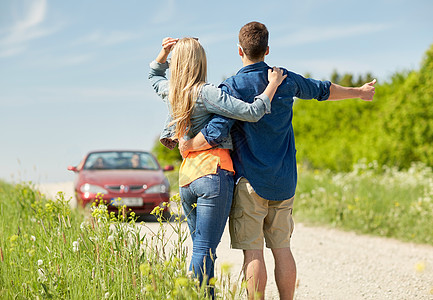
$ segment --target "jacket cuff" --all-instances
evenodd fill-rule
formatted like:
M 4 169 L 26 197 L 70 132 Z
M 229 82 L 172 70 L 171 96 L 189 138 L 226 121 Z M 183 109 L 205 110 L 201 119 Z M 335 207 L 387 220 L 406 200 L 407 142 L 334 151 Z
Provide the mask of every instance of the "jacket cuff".
M 161 144 L 168 148 L 168 149 L 173 150 L 176 146 L 178 142 L 176 141 L 178 140 L 173 140 L 170 138 L 160 138 L 160 140 Z
M 160 63 L 154 60 L 150 64 L 150 68 L 154 69 L 155 70 L 159 70 L 164 71 L 168 69 L 169 67 L 169 63 L 168 59 L 165 63 Z
M 263 93 L 256 97 L 258 98 L 255 99 L 259 100 L 259 99 L 264 102 L 265 106 L 265 114 L 270 114 L 271 112 L 271 103 L 269 97 L 265 94 Z

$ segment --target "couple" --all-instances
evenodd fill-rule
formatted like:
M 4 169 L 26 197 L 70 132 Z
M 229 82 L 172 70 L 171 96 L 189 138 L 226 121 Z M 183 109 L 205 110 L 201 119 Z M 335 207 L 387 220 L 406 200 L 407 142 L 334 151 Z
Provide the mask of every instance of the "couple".
M 333 100 L 356 98 L 371 101 L 374 94 L 374 81 L 357 88 L 339 86 L 328 81 L 309 79 L 283 69 L 269 67 L 263 60 L 269 52 L 268 41 L 268 31 L 264 24 L 252 21 L 240 29 L 238 51 L 244 66 L 236 75 L 225 80 L 218 88 L 206 83 L 206 59 L 204 50 L 196 39 L 191 38 L 177 39 L 167 38 L 163 40 L 162 49 L 155 61 L 151 62 L 149 78 L 156 92 L 169 103 L 170 117 L 161 136 L 161 143 L 172 149 L 178 139 L 181 143 L 179 147 L 184 159 L 181 166 L 179 180 L 181 198 L 193 242 L 193 251 L 190 268 L 200 280 L 212 278 L 214 274 L 215 253 L 221 237 L 229 214 L 230 235 L 232 248 L 244 250 L 244 277 L 247 282 L 248 297 L 252 299 L 258 296 L 263 299 L 267 278 L 263 254 L 264 241 L 272 251 L 275 261 L 275 278 L 281 299 L 293 299 L 296 279 L 296 266 L 290 250 L 290 239 L 293 229 L 292 211 L 297 178 L 294 137 L 292 125 L 292 109 L 294 97 L 302 99 Z M 165 76 L 168 66 L 167 57 L 173 49 L 170 66 L 171 74 L 170 83 Z

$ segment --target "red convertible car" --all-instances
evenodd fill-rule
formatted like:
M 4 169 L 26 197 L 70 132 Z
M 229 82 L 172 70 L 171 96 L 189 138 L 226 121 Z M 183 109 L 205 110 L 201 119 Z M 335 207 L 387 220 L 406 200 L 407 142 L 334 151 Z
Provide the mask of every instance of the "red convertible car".
M 142 151 L 123 151 L 95 151 L 87 154 L 78 166 L 69 166 L 68 170 L 75 172 L 77 175 L 75 182 L 75 194 L 78 204 L 84 207 L 90 206 L 99 192 L 107 204 L 109 211 L 118 211 L 118 207 L 125 205 L 137 214 L 147 214 L 151 212 L 156 205 L 162 207 L 162 202 L 169 202 L 169 183 L 163 172 L 173 170 L 173 166 L 161 167 L 156 159 L 151 153 Z

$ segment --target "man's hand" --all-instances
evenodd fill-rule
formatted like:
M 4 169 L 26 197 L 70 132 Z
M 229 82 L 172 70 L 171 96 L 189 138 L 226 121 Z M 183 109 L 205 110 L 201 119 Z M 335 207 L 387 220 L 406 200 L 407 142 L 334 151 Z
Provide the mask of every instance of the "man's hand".
M 367 101 L 372 101 L 375 93 L 375 89 L 374 84 L 376 83 L 376 79 L 375 79 L 370 82 L 366 83 L 362 86 L 360 88 L 360 98 Z

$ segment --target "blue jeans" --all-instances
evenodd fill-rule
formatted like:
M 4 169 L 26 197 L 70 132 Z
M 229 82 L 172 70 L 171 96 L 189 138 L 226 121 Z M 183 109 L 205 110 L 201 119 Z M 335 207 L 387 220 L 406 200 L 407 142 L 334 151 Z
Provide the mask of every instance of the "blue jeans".
M 203 274 L 207 275 L 207 280 L 214 277 L 214 265 L 216 258 L 216 249 L 219 243 L 225 227 L 231 207 L 233 196 L 234 184 L 233 173 L 222 169 L 218 169 L 217 174 L 212 174 L 204 176 L 195 180 L 187 186 L 180 188 L 180 193 L 183 209 L 186 216 L 193 243 L 193 251 L 190 268 L 201 283 L 203 280 Z M 195 204 L 198 204 L 194 209 Z

